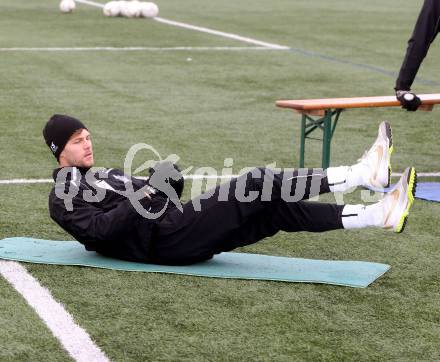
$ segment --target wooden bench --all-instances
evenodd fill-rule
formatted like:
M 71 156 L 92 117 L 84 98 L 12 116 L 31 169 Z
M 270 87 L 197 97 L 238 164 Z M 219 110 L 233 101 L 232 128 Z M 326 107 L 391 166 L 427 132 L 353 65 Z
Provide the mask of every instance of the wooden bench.
M 275 103 L 279 107 L 292 109 L 296 112 L 302 114 L 301 131 L 300 156 L 299 166 L 304 168 L 305 154 L 305 140 L 314 130 L 319 129 L 323 130 L 322 147 L 322 168 L 328 168 L 330 164 L 330 152 L 331 140 L 335 131 L 341 112 L 346 109 L 351 108 L 394 107 L 401 106 L 395 96 L 377 96 L 375 97 L 341 98 L 321 99 L 287 100 L 280 100 Z M 423 110 L 432 111 L 434 104 L 440 104 L 440 94 L 424 94 L 418 95 L 423 102 L 419 109 Z

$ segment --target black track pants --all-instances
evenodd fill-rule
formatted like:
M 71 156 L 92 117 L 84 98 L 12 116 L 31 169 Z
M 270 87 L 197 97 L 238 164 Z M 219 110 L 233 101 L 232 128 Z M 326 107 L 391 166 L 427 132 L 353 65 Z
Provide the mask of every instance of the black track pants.
M 237 178 L 218 186 L 183 205 L 183 212 L 172 207 L 159 222 L 153 234 L 151 262 L 163 264 L 189 264 L 209 259 L 215 254 L 257 242 L 262 239 L 273 235 L 280 231 L 294 232 L 301 231 L 320 232 L 342 228 L 341 215 L 343 206 L 302 200 L 330 191 L 325 172 L 321 169 L 303 169 L 276 171 L 266 168 L 257 168 Z

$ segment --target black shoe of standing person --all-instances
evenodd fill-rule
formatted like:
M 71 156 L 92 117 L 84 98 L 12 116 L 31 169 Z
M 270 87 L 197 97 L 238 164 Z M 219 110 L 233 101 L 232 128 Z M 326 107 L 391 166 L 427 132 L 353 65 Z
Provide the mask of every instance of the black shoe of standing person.
M 402 106 L 402 108 L 407 110 L 408 111 L 416 111 L 421 104 L 421 99 L 415 94 L 409 91 L 403 90 L 397 90 L 396 93 L 396 98 L 398 99 Z

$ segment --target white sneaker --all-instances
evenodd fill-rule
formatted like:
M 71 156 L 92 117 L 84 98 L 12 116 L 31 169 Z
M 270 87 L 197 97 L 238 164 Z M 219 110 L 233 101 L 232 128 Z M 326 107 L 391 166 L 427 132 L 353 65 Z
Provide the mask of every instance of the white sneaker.
M 390 124 L 384 120 L 379 127 L 378 135 L 376 140 L 369 150 L 365 151 L 364 155 L 358 160 L 359 164 L 363 165 L 369 170 L 367 175 L 363 175 L 364 182 L 364 186 L 371 188 L 383 188 L 388 187 L 390 183 L 391 169 L 390 160 L 393 150 L 392 133 Z
M 408 167 L 404 172 L 399 181 L 393 188 L 392 190 L 388 192 L 380 202 L 382 203 L 384 213 L 383 224 L 383 228 L 388 229 L 393 229 L 395 233 L 400 233 L 404 230 L 409 213 L 409 210 L 413 203 L 417 182 L 417 175 L 415 169 L 412 167 Z

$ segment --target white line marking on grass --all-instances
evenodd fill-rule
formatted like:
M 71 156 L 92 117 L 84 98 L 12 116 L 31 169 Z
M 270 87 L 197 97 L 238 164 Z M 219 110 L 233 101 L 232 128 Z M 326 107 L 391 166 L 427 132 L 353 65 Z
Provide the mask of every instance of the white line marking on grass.
M 154 20 L 160 23 L 183 28 L 196 31 L 218 36 L 225 38 L 231 39 L 272 49 L 279 49 L 286 50 L 290 49 L 289 47 L 277 44 L 265 42 L 251 38 L 242 36 L 235 34 L 216 30 L 204 27 L 195 26 L 187 23 L 179 22 L 158 17 L 155 17 Z M 101 8 L 105 7 L 103 4 L 87 0 L 76 0 L 76 2 L 85 4 Z
M 99 47 L 22 47 L 0 48 L 0 52 L 76 52 L 99 51 L 150 51 L 154 52 L 169 51 L 237 51 L 260 50 L 268 51 L 275 50 L 283 50 L 281 49 L 277 49 L 260 46 L 250 47 L 252 46 L 244 47 L 228 47 L 224 46 L 212 47 L 191 47 L 187 46 L 175 47 L 144 47 L 140 46 L 126 47 L 106 47 L 103 46 Z
M 21 178 L 19 179 L 0 180 L 0 185 L 5 184 L 3 185 L 18 184 L 40 184 L 53 183 L 54 181 L 55 180 L 49 178 L 47 179 L 25 179 Z M 185 179 L 229 179 L 234 177 L 238 177 L 240 175 L 217 175 L 219 176 L 213 175 L 185 175 L 184 178 Z M 146 179 L 148 178 L 146 177 L 137 177 L 135 178 L 147 180 Z
M 10 179 L 0 180 L 0 185 L 23 184 L 37 184 L 54 183 L 53 179 L 47 178 L 49 179 L 28 179 L 20 178 L 18 179 Z M 185 175 L 184 179 L 200 180 L 201 179 L 228 179 L 241 176 L 239 174 L 229 175 L 199 175 Z M 417 174 L 418 178 L 429 177 L 440 177 L 440 172 L 422 172 Z M 402 173 L 392 173 L 392 177 L 398 177 L 402 176 Z M 136 177 L 142 179 L 147 179 L 147 177 Z
M 440 172 L 417 172 L 417 177 L 440 177 Z M 401 177 L 402 175 L 402 173 L 392 173 L 392 175 L 390 176 L 397 177 Z
M 230 179 L 235 177 L 239 177 L 241 175 L 186 175 L 185 174 L 184 179 L 190 179 L 194 180 L 203 179 Z
M 55 181 L 52 179 L 11 179 L 9 180 L 0 180 L 0 185 L 3 184 L 29 184 L 48 183 L 52 183 Z
M 206 33 L 247 43 L 261 46 L 272 49 L 286 50 L 290 49 L 289 47 L 277 44 L 265 42 L 231 33 L 228 33 L 207 28 L 174 21 L 158 17 L 153 19 L 158 22 L 174 26 Z
M 85 0 L 74 0 L 78 3 L 82 3 L 87 5 L 96 6 L 94 7 L 104 8 L 104 4 L 98 3 L 93 1 Z
M 105 362 L 109 361 L 105 354 L 94 344 L 87 332 L 76 324 L 73 318 L 64 308 L 61 304 L 55 301 L 48 289 L 42 287 L 39 283 L 23 266 L 16 262 L 10 261 L 0 260 L 0 273 L 24 298 L 31 307 L 32 307 L 73 359 L 79 362 Z

